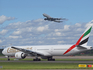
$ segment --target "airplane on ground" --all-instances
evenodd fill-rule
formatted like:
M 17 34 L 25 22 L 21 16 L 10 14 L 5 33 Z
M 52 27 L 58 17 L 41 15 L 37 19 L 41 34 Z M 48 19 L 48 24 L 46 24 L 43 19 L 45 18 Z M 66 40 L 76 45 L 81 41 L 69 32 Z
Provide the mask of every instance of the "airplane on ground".
M 77 44 L 71 45 L 46 45 L 32 46 L 13 46 L 5 48 L 2 52 L 4 55 L 8 57 L 8 60 L 10 60 L 9 57 L 11 56 L 15 56 L 15 58 L 19 59 L 23 59 L 27 57 L 25 56 L 35 56 L 35 60 L 34 58 L 33 61 L 38 61 L 42 60 L 37 57 L 41 57 L 43 59 L 47 59 L 49 61 L 54 61 L 56 60 L 52 57 L 55 56 L 67 56 L 75 54 L 89 50 L 93 49 L 92 46 L 87 46 L 88 41 L 89 37 L 92 27 L 93 26 L 89 27 L 88 27 L 76 43 Z
M 64 18 L 53 18 L 48 15 L 44 13 L 43 16 L 47 18 L 44 18 L 44 20 L 52 21 L 56 22 L 60 22 L 59 23 L 64 21 L 59 21 L 61 20 L 68 20 Z

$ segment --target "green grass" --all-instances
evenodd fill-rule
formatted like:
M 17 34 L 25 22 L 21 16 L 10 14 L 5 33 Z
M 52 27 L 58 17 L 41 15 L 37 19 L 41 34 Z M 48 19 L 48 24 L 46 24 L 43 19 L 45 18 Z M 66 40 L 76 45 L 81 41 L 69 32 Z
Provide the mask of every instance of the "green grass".
M 78 67 L 78 63 L 38 63 L 40 62 L 36 63 L 32 62 L 33 63 L 25 62 L 26 63 L 20 62 L 0 62 L 0 65 L 4 67 L 1 69 L 82 69 Z M 84 69 L 93 69 L 93 68 L 81 68 Z

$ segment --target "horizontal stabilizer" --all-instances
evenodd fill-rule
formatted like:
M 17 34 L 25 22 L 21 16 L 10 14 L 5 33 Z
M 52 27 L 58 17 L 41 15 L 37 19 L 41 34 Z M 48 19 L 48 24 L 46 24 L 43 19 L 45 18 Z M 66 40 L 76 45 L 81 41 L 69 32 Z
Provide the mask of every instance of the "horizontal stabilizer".
M 86 49 L 88 49 L 82 46 L 78 45 L 77 48 L 80 50 L 84 49 L 82 50 Z

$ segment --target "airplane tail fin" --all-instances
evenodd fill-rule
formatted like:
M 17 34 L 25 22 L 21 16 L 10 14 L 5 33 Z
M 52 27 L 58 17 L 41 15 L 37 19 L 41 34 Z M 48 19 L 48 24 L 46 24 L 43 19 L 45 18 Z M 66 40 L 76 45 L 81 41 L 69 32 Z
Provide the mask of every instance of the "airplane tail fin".
M 93 26 L 89 27 L 88 27 L 79 39 L 76 43 L 77 44 L 72 45 L 63 55 L 67 53 L 73 49 L 73 48 L 78 47 L 80 49 L 87 49 L 88 45 L 87 47 L 87 44 L 89 37 L 92 27 Z
M 75 45 L 86 46 L 87 46 L 88 41 L 89 37 L 92 27 L 93 26 L 89 27 L 84 31 L 84 32 Z

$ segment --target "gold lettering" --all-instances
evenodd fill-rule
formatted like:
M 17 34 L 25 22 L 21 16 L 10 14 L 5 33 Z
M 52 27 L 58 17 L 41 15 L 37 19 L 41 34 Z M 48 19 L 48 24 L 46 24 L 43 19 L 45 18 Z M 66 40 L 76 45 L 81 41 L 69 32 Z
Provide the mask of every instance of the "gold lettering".
M 9 47 L 7 50 L 7 53 L 9 53 Z
M 7 51 L 7 53 L 15 53 L 20 51 L 12 48 L 8 48 Z
M 29 46 L 27 49 L 29 50 Z
M 11 48 L 8 48 L 7 51 L 7 53 L 14 53 L 19 52 L 19 50 Z M 29 47 L 25 49 L 32 50 L 32 47 Z M 23 49 L 24 49 L 24 48 L 23 47 Z
M 32 46 L 30 49 L 32 50 Z

